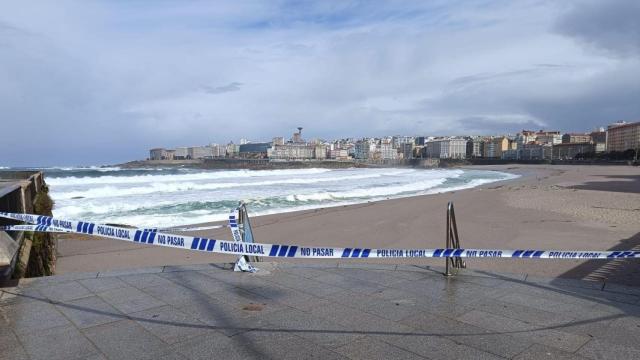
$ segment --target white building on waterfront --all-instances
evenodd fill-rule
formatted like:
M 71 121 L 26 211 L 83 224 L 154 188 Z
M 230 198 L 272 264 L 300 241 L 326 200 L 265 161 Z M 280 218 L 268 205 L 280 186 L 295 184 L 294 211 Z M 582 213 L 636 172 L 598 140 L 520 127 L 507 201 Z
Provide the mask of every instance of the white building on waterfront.
M 467 152 L 467 140 L 459 138 L 441 138 L 427 141 L 425 145 L 427 150 L 426 151 L 428 157 L 446 159 L 462 159 L 466 158 Z

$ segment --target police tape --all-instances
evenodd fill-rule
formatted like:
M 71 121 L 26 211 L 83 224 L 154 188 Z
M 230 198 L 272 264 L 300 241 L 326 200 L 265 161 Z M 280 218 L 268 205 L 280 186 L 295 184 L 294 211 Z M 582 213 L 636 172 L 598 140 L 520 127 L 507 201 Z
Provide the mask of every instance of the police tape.
M 55 231 L 91 235 L 143 244 L 223 254 L 257 256 L 263 257 L 356 259 L 377 258 L 444 258 L 449 257 L 472 258 L 510 258 L 543 259 L 599 259 L 640 258 L 640 251 L 590 251 L 568 250 L 543 250 L 527 249 L 515 250 L 493 249 L 461 249 L 447 248 L 425 249 L 390 249 L 315 247 L 308 246 L 277 244 L 247 243 L 241 242 L 241 236 L 235 214 L 229 214 L 229 224 L 234 240 L 224 240 L 178 235 L 154 230 L 130 228 L 100 224 L 84 221 L 72 221 L 37 215 L 0 212 L 0 217 L 7 218 L 32 224 L 28 231 Z M 10 225 L 3 228 L 11 230 L 26 229 L 24 225 Z

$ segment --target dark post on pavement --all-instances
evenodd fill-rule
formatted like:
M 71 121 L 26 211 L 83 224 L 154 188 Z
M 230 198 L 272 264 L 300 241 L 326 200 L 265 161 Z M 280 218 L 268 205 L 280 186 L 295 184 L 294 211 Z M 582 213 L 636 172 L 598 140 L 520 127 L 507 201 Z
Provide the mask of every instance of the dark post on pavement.
M 454 208 L 453 202 L 449 202 L 447 207 L 446 224 L 446 249 L 453 249 L 451 248 L 460 249 L 460 242 L 458 234 Z M 465 262 L 459 257 L 448 257 L 445 259 L 446 263 L 444 276 L 449 276 L 456 275 L 450 271 L 450 267 L 456 269 L 455 273 L 457 273 L 459 269 L 466 268 Z

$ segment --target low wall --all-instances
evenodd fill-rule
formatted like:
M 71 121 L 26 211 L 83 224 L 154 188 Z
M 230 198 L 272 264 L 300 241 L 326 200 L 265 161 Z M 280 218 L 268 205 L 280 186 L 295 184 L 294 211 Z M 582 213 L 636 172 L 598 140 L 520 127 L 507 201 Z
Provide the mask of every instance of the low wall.
M 0 171 L 0 211 L 20 213 L 34 213 L 34 204 L 37 194 L 43 189 L 44 183 L 44 177 L 42 172 L 16 171 Z M 10 278 L 15 267 L 18 252 L 24 240 L 24 232 L 10 232 L 0 231 L 0 279 Z M 9 219 L 0 218 L 0 225 L 8 225 L 19 224 L 19 222 Z
M 246 169 L 255 170 L 278 169 L 293 169 L 316 168 L 346 168 L 363 166 L 365 165 L 351 161 L 312 161 L 271 161 L 267 159 L 230 159 L 222 158 L 220 159 L 208 159 L 204 160 L 203 165 L 204 168 L 213 169 Z

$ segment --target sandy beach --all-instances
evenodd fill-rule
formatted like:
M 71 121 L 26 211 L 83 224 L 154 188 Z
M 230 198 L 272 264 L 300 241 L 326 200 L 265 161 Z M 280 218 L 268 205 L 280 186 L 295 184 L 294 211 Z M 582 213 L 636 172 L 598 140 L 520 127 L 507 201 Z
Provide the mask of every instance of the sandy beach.
M 584 166 L 513 165 L 471 167 L 484 170 L 498 170 L 520 175 L 518 179 L 500 182 L 462 191 L 273 215 L 251 218 L 257 242 L 349 247 L 398 248 L 416 247 L 425 248 L 443 247 L 445 243 L 445 219 L 447 201 L 454 201 L 462 247 L 515 249 L 520 248 L 578 250 L 640 249 L 640 168 L 627 166 Z M 138 245 L 106 239 L 61 236 L 57 273 L 109 270 L 127 268 L 232 261 L 233 257 Z M 471 259 L 466 262 L 470 269 L 515 273 L 525 273 L 534 276 L 564 277 L 640 285 L 640 262 L 632 260 L 600 261 L 554 260 Z M 227 228 L 193 233 L 198 235 L 224 239 L 231 239 Z M 415 260 L 402 259 L 390 261 L 428 265 L 444 265 L 443 259 Z

